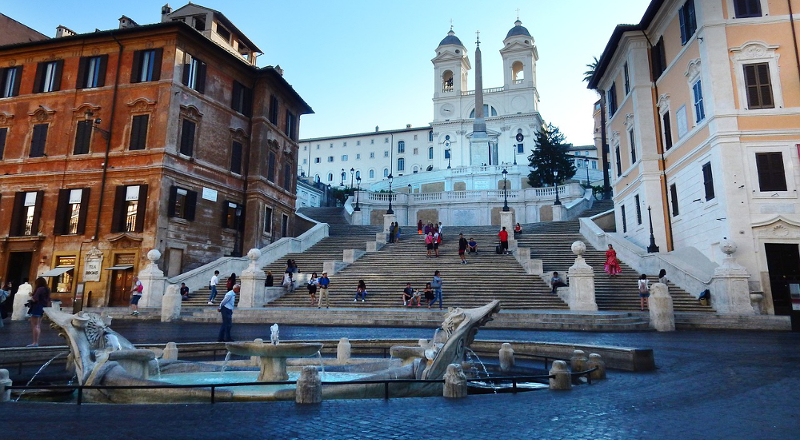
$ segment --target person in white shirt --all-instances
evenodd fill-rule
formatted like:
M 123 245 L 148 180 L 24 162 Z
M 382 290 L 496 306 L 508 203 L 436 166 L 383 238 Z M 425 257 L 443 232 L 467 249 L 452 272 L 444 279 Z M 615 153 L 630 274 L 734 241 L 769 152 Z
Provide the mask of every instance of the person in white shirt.
M 213 305 L 213 301 L 217 294 L 217 286 L 219 278 L 218 279 L 219 273 L 219 271 L 215 271 L 213 276 L 212 276 L 210 280 L 209 285 L 211 292 L 208 302 L 208 305 Z
M 218 342 L 232 342 L 233 340 L 231 336 L 232 320 L 232 314 L 235 304 L 236 295 L 240 290 L 240 284 L 235 284 L 231 290 L 226 293 L 221 302 L 218 309 L 222 316 L 222 323 L 218 338 Z
M 640 310 L 644 310 L 648 305 L 648 299 L 650 295 L 649 290 L 649 283 L 646 274 L 641 274 L 638 281 L 638 290 L 640 298 Z

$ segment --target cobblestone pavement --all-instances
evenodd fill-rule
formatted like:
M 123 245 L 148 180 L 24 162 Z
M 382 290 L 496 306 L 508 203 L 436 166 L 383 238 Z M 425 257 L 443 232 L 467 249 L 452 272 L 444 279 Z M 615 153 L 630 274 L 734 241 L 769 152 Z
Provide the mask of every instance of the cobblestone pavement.
M 796 439 L 800 430 L 797 399 L 800 394 L 800 334 L 747 332 L 601 333 L 481 330 L 477 339 L 548 341 L 653 348 L 658 369 L 648 373 L 609 372 L 608 381 L 575 387 L 571 392 L 553 392 L 546 390 L 518 394 L 474 395 L 462 400 L 431 398 L 326 401 L 319 405 L 301 406 L 291 402 L 172 405 L 88 405 L 13 403 L 0 405 L 0 438 L 109 439 L 117 438 L 278 439 L 484 439 L 499 435 L 507 438 L 574 439 Z M 113 327 L 135 342 L 194 341 L 214 339 L 217 325 L 148 323 L 122 323 Z M 432 331 L 421 329 L 282 326 L 281 339 L 332 338 L 430 337 Z M 15 323 L 0 330 L 0 345 L 5 346 L 26 342 L 28 328 Z M 269 336 L 266 326 L 235 325 L 235 338 L 244 339 Z M 52 332 L 47 329 L 45 343 L 51 343 Z

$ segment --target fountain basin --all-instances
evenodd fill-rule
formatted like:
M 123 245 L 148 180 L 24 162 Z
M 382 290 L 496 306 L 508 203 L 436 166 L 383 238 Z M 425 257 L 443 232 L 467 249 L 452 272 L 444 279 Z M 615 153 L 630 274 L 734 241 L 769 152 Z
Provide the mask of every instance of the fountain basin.
M 233 354 L 244 356 L 256 356 L 260 358 L 260 372 L 256 381 L 285 381 L 289 378 L 286 368 L 286 362 L 287 358 L 308 357 L 317 354 L 324 345 L 320 343 L 290 343 L 276 344 L 257 342 L 232 342 L 226 344 L 226 348 Z

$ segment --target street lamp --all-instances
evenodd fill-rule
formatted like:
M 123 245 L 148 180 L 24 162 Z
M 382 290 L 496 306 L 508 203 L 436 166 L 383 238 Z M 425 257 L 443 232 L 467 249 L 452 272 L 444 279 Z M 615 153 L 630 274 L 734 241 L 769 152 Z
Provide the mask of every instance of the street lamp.
M 332 186 L 329 184 L 327 184 L 326 199 L 326 206 L 332 206 L 331 203 L 331 192 Z
M 507 203 L 507 170 L 504 168 L 502 172 L 504 181 L 504 201 L 503 212 L 507 212 L 510 211 L 509 207 Z
M 558 174 L 559 174 L 558 170 L 554 170 L 553 172 L 554 176 L 555 190 L 556 198 L 554 204 L 555 205 L 560 205 L 562 204 L 559 198 L 558 185 Z
M 648 208 L 649 223 L 650 231 L 650 242 L 647 248 L 647 253 L 659 253 L 659 247 L 655 243 L 652 220 L 651 208 L 649 205 Z
M 356 205 L 354 209 L 354 211 L 360 211 L 359 200 L 360 185 L 361 179 L 360 175 L 356 177 L 356 180 L 358 187 L 356 194 L 357 198 L 356 201 Z
M 590 186 L 589 171 L 589 159 L 585 159 L 584 161 L 586 168 L 587 187 Z
M 351 177 L 351 184 L 350 188 L 352 191 L 353 185 L 353 181 L 355 169 L 351 167 L 350 171 Z
M 388 214 L 394 214 L 394 212 L 392 208 L 392 188 L 393 176 L 391 173 L 388 175 L 389 189 L 389 206 L 386 212 Z

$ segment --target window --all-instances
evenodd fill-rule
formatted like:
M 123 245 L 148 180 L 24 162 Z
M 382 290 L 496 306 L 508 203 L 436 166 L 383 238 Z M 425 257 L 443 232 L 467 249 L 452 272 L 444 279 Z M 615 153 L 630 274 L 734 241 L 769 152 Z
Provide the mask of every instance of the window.
M 369 177 L 370 179 L 374 179 L 375 177 L 375 173 L 373 169 L 370 169 L 369 172 Z
M 608 105 L 609 117 L 613 117 L 617 110 L 616 84 L 617 83 L 613 83 L 607 94 Z
M 334 144 L 332 143 L 330 143 L 329 146 L 329 148 L 333 148 Z
M 195 218 L 195 211 L 197 200 L 197 192 L 176 186 L 171 186 L 168 205 L 168 217 L 173 217 L 193 221 Z
M 93 120 L 80 120 L 77 124 L 75 140 L 73 152 L 74 155 L 86 154 L 90 152 L 90 145 L 91 135 L 93 128 Z
M 277 126 L 278 122 L 279 107 L 278 98 L 271 94 L 270 98 L 269 115 L 269 119 L 272 124 Z M 319 143 L 316 148 L 319 149 Z
M 134 52 L 132 68 L 131 69 L 131 83 L 136 83 L 154 81 L 158 81 L 160 78 L 162 57 L 163 49 L 157 48 L 158 49 L 143 50 Z
M 383 177 L 388 177 L 389 173 L 389 172 L 388 168 L 384 168 L 383 173 Z
M 434 151 L 433 147 L 429 147 L 428 152 L 428 156 L 429 160 L 433 160 L 434 156 Z
M 60 90 L 61 75 L 63 64 L 63 60 L 43 62 L 38 64 L 37 69 L 36 76 L 34 80 L 33 93 L 39 93 L 52 92 Z
M 705 192 L 705 200 L 707 201 L 711 200 L 715 198 L 715 194 L 714 187 L 712 170 L 710 161 L 702 166 L 703 179 Z
M 292 169 L 291 165 L 287 163 L 288 164 L 284 164 L 284 165 L 283 188 L 287 190 L 287 191 L 291 191 L 292 187 Z
M 222 227 L 229 229 L 239 229 L 241 232 L 244 228 L 243 220 L 244 214 L 244 206 L 240 204 L 229 201 L 225 201 L 223 205 L 222 218 Z
M 637 162 L 636 148 L 634 130 L 632 129 L 628 131 L 629 137 L 630 148 L 631 160 L 631 164 L 633 164 Z
M 343 147 L 346 147 L 347 146 L 347 142 L 345 142 L 347 141 L 343 142 Z
M 370 152 L 370 157 L 369 155 L 370 159 L 371 159 L 375 158 L 375 154 L 374 152 Z
M 264 214 L 264 233 L 271 234 L 272 230 L 273 212 L 272 208 L 268 207 L 265 207 Z
M 784 164 L 781 152 L 768 152 L 766 153 L 756 153 L 755 157 L 758 175 L 759 185 L 760 192 L 779 191 L 787 191 L 787 187 L 785 175 Z
M 328 162 L 330 163 L 334 162 L 334 156 L 328 156 Z
M 623 233 L 626 233 L 627 231 L 626 210 L 625 205 L 621 205 L 621 216 L 623 231 Z
M 344 162 L 348 160 L 348 155 L 342 155 L 341 157 L 341 161 Z
M 45 156 L 45 149 L 49 126 L 49 124 L 36 124 L 33 128 L 33 132 L 31 140 L 31 144 L 30 153 L 29 157 L 33 158 L 36 157 L 41 157 Z
M 414 140 L 418 140 L 418 136 L 416 133 L 413 137 Z
M 762 15 L 761 3 L 760 0 L 734 0 L 733 3 L 734 4 L 735 18 L 761 17 Z
M 182 83 L 186 86 L 200 93 L 204 93 L 204 88 L 206 76 L 206 64 L 198 59 L 186 53 L 186 61 L 183 67 Z
M 397 145 L 397 152 L 400 153 L 404 153 L 405 149 L 405 142 L 403 141 L 399 141 Z
M 361 178 L 360 170 L 357 170 L 355 173 L 356 180 L 357 179 Z
M 108 55 L 100 55 L 102 56 L 81 57 L 79 63 L 76 86 L 76 89 L 103 87 L 105 82 L 106 71 Z
M 217 27 L 216 31 L 219 36 L 226 42 L 230 42 L 231 35 L 229 31 L 223 27 L 218 23 L 217 22 Z
M 6 144 L 8 128 L 6 127 L 2 127 L 4 128 L 0 128 L 0 160 L 4 159 L 3 158 L 5 145 Z
M 671 183 L 670 188 L 670 193 L 672 212 L 672 216 L 674 217 L 679 215 L 678 197 L 677 192 L 676 185 Z
M 179 152 L 186 156 L 192 156 L 195 139 L 196 123 L 188 119 L 184 119 L 182 125 L 180 141 L 180 145 Z
M 772 92 L 772 87 L 770 79 L 769 63 L 758 63 L 756 64 L 749 64 L 743 66 L 748 105 L 748 108 L 753 109 L 774 108 L 774 104 Z
M 333 180 L 333 175 L 334 174 L 330 173 L 328 175 L 328 182 L 332 182 Z
M 617 177 L 620 177 L 622 173 L 621 157 L 620 153 L 620 149 L 619 145 L 617 145 L 615 150 L 615 154 L 617 173 Z
M 520 143 L 516 145 L 517 149 L 517 154 L 524 154 L 524 144 L 522 143 Z
M 356 145 L 359 146 L 361 145 L 361 141 L 359 140 L 358 139 Z
M 385 151 L 384 153 L 384 157 L 389 157 L 389 151 Z
M 429 131 L 428 136 L 428 140 L 429 142 L 433 142 L 433 136 L 434 138 L 433 131 Z
M 385 143 L 389 143 L 389 137 L 386 137 L 385 139 Z
M 374 144 L 374 139 L 371 139 L 370 142 L 370 144 Z
M 252 116 L 252 89 L 246 87 L 237 81 L 233 81 L 233 85 L 231 107 L 234 110 L 248 117 Z
M 451 153 L 449 148 L 444 150 L 444 158 L 446 159 L 450 159 L 451 157 Z
M 418 155 L 419 151 L 419 149 L 417 148 L 413 148 L 413 153 L 414 155 Z
M 487 104 L 483 104 L 483 109 L 484 117 L 497 116 L 498 114 L 496 108 Z M 469 118 L 475 118 L 475 110 L 473 109 L 470 114 Z
M 268 158 L 267 180 L 274 183 L 275 182 L 276 160 L 276 155 L 274 152 L 270 151 Z
M 146 146 L 147 134 L 149 122 L 149 115 L 145 114 L 143 115 L 137 115 L 133 116 L 132 121 L 131 129 L 129 150 L 143 150 Z
M 662 116 L 662 138 L 665 150 L 669 150 L 672 146 L 672 141 L 671 124 L 670 120 L 669 111 L 666 111 Z
M 679 17 L 681 37 L 681 44 L 685 45 L 694 34 L 697 28 L 694 3 L 694 0 L 687 0 L 685 4 L 679 9 Z
M 314 160 L 314 163 L 318 164 L 321 163 L 321 159 L 320 157 L 316 157 Z
M 242 153 L 243 147 L 242 143 L 233 140 L 231 148 L 231 156 L 230 171 L 236 174 L 242 174 Z
M 700 80 L 696 81 L 692 86 L 694 102 L 695 118 L 697 124 L 705 119 L 705 115 L 703 101 L 702 84 Z
M 359 154 L 361 153 L 357 153 L 356 156 L 356 160 L 359 160 L 361 155 Z
M 281 236 L 284 237 L 288 236 L 289 219 L 288 215 L 282 213 L 281 218 Z
M 17 96 L 19 95 L 19 91 L 23 66 L 17 66 L 0 69 L 0 85 L 3 89 L 0 89 L 0 98 L 5 98 Z
M 657 80 L 663 73 L 666 69 L 667 65 L 666 60 L 666 54 L 664 48 L 663 37 L 658 40 L 656 45 L 652 46 L 651 51 L 651 69 L 653 77 L 653 81 Z
M 638 194 L 634 196 L 634 200 L 636 207 L 636 215 L 637 223 L 638 225 L 642 225 L 642 214 L 639 195 Z
M 117 186 L 116 191 L 111 229 L 111 232 L 142 232 L 144 224 L 147 197 L 148 185 L 130 185 L 126 186 Z
M 44 194 L 43 190 L 34 192 L 17 192 L 15 195 L 14 208 L 12 214 L 12 219 L 9 232 L 9 236 L 25 236 L 38 235 L 39 223 Z
M 404 171 L 404 158 L 398 158 L 397 161 L 397 170 L 400 171 Z
M 295 115 L 291 112 L 287 110 L 286 113 L 286 122 L 285 133 L 289 138 L 293 140 L 297 140 L 297 133 L 296 129 L 297 125 L 297 119 Z
M 627 61 L 624 65 L 623 71 L 624 75 L 624 87 L 626 97 L 629 94 L 630 90 L 630 84 L 629 67 Z

